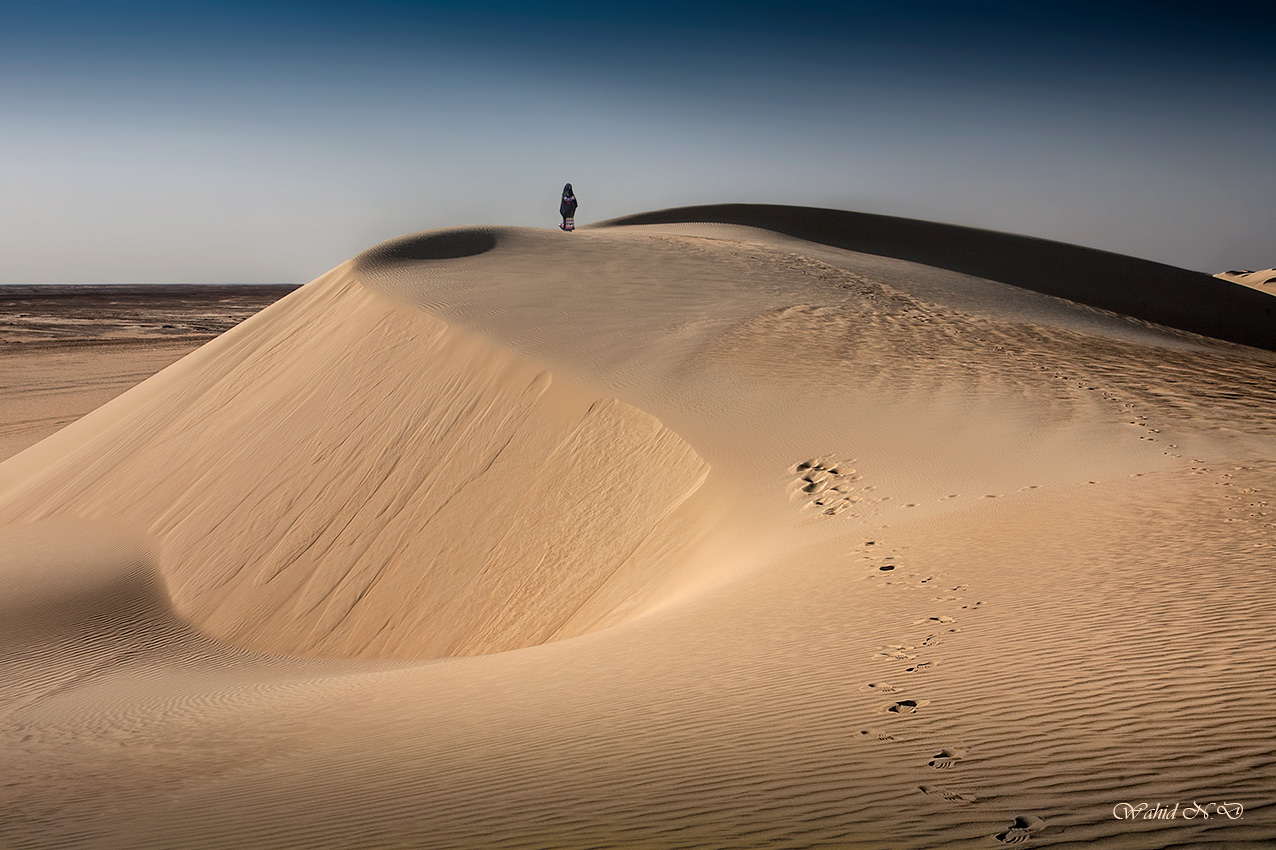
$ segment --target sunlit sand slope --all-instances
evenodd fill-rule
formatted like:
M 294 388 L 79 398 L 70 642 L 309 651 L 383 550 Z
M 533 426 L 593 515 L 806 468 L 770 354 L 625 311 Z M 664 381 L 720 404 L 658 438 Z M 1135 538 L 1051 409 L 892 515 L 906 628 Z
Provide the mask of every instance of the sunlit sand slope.
M 259 649 L 297 654 L 420 657 L 499 651 L 585 630 L 603 613 L 588 606 L 609 580 L 621 580 L 639 548 L 660 538 L 658 526 L 704 477 L 704 462 L 654 418 L 614 399 L 599 399 L 554 381 L 547 370 L 359 287 L 345 271 L 312 284 L 252 323 L 183 361 L 92 418 L 22 457 L 0 501 L 0 517 L 8 523 L 66 514 L 118 522 L 159 537 L 167 580 L 180 613 L 210 635 Z

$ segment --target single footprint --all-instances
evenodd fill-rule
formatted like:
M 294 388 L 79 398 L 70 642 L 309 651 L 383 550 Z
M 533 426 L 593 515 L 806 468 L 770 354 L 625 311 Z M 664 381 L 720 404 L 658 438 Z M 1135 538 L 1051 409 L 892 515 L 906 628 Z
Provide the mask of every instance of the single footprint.
M 887 683 L 878 683 L 869 683 L 863 687 L 864 689 L 873 690 L 882 693 L 894 693 L 898 690 L 896 687 Z
M 878 652 L 872 656 L 872 660 L 913 660 L 918 656 L 899 650 L 888 650 Z
M 973 610 L 982 607 L 985 603 L 982 601 L 978 601 L 971 604 L 961 606 L 961 610 Z
M 940 750 L 927 764 L 929 767 L 940 770 L 946 770 L 950 769 L 965 756 L 966 750 L 958 748 L 946 748 Z
M 893 644 L 883 646 L 878 649 L 877 653 L 873 655 L 873 659 L 904 660 L 912 660 L 917 657 L 912 651 L 917 648 L 911 645 Z
M 978 798 L 972 795 L 963 794 L 938 786 L 924 784 L 917 787 L 921 792 L 929 796 L 938 796 L 947 801 L 960 804 L 967 804 L 976 802 Z
M 921 708 L 929 704 L 930 700 L 919 700 L 905 699 L 888 705 L 884 709 L 886 712 L 903 715 L 910 715 L 915 713 Z
M 931 671 L 938 662 L 939 661 L 932 660 L 920 662 L 915 665 L 905 668 L 904 672 L 913 673 L 919 673 Z
M 918 625 L 931 623 L 944 624 L 950 624 L 956 621 L 953 617 L 945 616 L 933 616 L 931 617 L 914 621 L 911 625 Z
M 859 732 L 860 735 L 874 738 L 879 741 L 894 741 L 895 737 L 887 732 L 879 729 L 864 729 Z
M 994 837 L 1003 844 L 1018 844 L 1027 842 L 1033 834 L 1045 828 L 1046 824 L 1041 818 L 1031 815 L 1021 815 L 1004 831 Z

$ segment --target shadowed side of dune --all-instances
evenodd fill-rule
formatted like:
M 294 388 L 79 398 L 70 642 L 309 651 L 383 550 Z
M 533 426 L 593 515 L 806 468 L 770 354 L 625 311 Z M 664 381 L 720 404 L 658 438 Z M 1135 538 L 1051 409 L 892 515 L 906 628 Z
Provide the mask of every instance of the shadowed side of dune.
M 0 528 L 0 618 L 5 624 L 3 638 L 8 642 L 19 636 L 38 636 L 42 639 L 63 633 L 96 633 L 117 636 L 123 633 L 116 620 L 161 620 L 171 607 L 153 555 L 143 540 L 105 524 L 67 519 Z
M 302 289 L 63 431 L 0 466 L 0 525 L 64 516 L 105 520 L 146 531 L 161 543 L 161 567 L 178 613 L 211 636 L 262 651 L 315 656 L 426 657 L 497 652 L 585 632 L 616 616 L 604 607 L 609 582 L 634 583 L 633 571 L 655 569 L 645 551 L 665 546 L 665 520 L 702 481 L 708 468 L 690 447 L 653 417 L 618 400 L 599 397 L 503 348 L 362 287 L 346 266 Z
M 356 271 L 363 272 L 390 269 L 401 269 L 416 262 L 446 260 L 479 255 L 493 250 L 498 244 L 499 228 L 467 227 L 454 227 L 401 236 L 383 242 L 359 254 L 354 261 Z
M 838 210 L 762 204 L 719 204 L 667 209 L 614 218 L 591 227 L 687 223 L 720 223 L 756 227 L 844 249 L 906 260 L 985 278 L 1191 332 L 1276 351 L 1276 314 L 1270 297 L 1200 273 L 1132 257 L 1031 237 L 941 223 Z
M 143 536 L 123 531 L 111 524 L 64 519 L 0 528 L 0 660 L 0 716 L 32 706 L 90 677 L 112 663 L 151 652 L 157 647 L 177 644 L 192 636 L 173 612 L 153 550 Z

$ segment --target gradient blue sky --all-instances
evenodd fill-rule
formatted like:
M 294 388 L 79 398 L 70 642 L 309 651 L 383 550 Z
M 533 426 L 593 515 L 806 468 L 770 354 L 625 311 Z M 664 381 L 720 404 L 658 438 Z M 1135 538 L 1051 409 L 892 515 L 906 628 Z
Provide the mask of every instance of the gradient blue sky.
M 1154 3 L 803 3 L 610 3 L 532 4 L 484 2 L 98 2 L 0 2 L 0 282 L 304 282 L 383 238 L 433 227 L 482 223 L 555 227 L 558 189 L 571 180 L 581 200 L 580 223 L 674 205 L 739 201 L 825 206 L 982 226 L 1078 243 L 1207 271 L 1276 266 L 1276 56 L 1251 4 L 1204 3 L 1193 15 Z

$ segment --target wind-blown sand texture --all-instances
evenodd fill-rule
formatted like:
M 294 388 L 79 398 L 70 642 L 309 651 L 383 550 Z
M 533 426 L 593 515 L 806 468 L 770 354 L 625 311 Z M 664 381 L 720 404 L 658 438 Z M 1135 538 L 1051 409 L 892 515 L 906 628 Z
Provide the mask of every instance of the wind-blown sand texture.
M 1016 244 L 1017 286 L 943 267 L 929 242 L 901 259 L 901 241 L 868 245 L 840 213 L 736 206 L 728 223 L 697 209 L 653 214 L 662 223 L 597 226 L 571 233 L 521 228 L 456 228 L 393 239 L 324 275 L 0 467 L 0 737 L 8 766 L 0 790 L 0 847 L 716 848 L 775 847 L 1259 847 L 1276 838 L 1273 492 L 1276 487 L 1276 352 L 1150 324 L 1186 308 L 1219 324 L 1252 293 L 1202 274 L 1172 270 L 1173 312 L 1155 303 L 1155 269 L 1125 257 L 1110 274 L 1097 259 L 1071 294 L 1041 268 L 1075 266 L 1078 249 L 1035 240 Z M 1129 284 L 1149 307 L 1139 319 L 1075 303 Z M 1246 314 L 1224 332 L 1270 343 L 1274 320 Z M 1175 818 L 1115 818 L 1121 804 L 1180 804 Z M 913 222 L 929 241 L 963 243 L 965 230 Z M 1206 804 L 1241 804 L 1194 818 L 1182 812 Z

